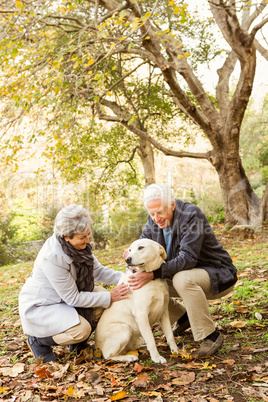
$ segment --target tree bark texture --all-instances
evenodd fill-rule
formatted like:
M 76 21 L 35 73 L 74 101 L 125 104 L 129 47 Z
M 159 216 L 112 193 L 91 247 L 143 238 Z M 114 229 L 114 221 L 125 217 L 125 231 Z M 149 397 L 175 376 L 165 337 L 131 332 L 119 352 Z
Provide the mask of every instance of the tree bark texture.
M 263 222 L 264 222 L 268 223 L 268 181 L 266 184 L 265 192 L 262 201 L 262 218 Z
M 148 140 L 141 138 L 139 140 L 140 145 L 138 149 L 138 153 L 141 159 L 143 165 L 145 178 L 145 187 L 149 186 L 151 184 L 156 182 L 155 171 L 154 158 L 154 154 L 151 143 Z

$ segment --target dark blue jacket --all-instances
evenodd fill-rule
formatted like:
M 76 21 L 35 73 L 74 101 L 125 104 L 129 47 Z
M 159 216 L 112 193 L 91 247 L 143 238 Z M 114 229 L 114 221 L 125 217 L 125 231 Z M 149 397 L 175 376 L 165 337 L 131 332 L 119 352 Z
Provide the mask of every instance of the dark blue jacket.
M 230 256 L 217 239 L 204 213 L 195 205 L 190 203 L 186 203 L 180 200 L 176 200 L 176 206 L 174 212 L 172 226 L 172 241 L 171 248 L 173 259 L 164 263 L 158 270 L 154 271 L 154 278 L 171 279 L 178 272 L 195 268 L 201 268 L 207 271 L 211 280 L 212 294 L 216 295 L 235 284 L 237 280 L 237 271 Z M 157 242 L 166 248 L 163 231 L 159 226 L 154 223 L 150 216 L 149 216 L 140 238 L 148 238 Z

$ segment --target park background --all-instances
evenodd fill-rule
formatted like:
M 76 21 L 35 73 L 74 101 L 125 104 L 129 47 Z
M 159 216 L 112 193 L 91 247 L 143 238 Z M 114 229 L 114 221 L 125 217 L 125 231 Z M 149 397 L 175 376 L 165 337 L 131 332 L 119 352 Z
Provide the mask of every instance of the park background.
M 104 402 L 113 400 L 157 402 L 268 402 L 268 337 L 268 281 L 267 253 L 268 173 L 267 23 L 267 1 L 184 1 L 48 0 L 1 0 L 0 5 L 0 105 L 1 110 L 0 135 L 0 315 L 0 401 L 32 402 L 89 400 Z M 31 356 L 22 330 L 18 312 L 18 293 L 31 272 L 36 254 L 47 237 L 52 233 L 55 214 L 64 206 L 74 202 L 84 205 L 92 215 L 94 253 L 103 265 L 124 271 L 123 249 L 140 235 L 148 216 L 141 202 L 144 187 L 154 181 L 170 183 L 176 197 L 195 203 L 204 210 L 218 238 L 230 254 L 238 270 L 239 279 L 233 293 L 223 299 L 209 303 L 213 319 L 225 338 L 224 346 L 216 356 L 200 360 L 190 330 L 176 340 L 182 352 L 179 356 L 170 356 L 161 329 L 157 324 L 153 327 L 158 348 L 168 361 L 167 365 L 156 365 L 151 362 L 146 350 L 138 350 L 139 364 L 116 364 L 105 361 L 97 354 L 69 355 L 67 347 L 56 350 L 60 362 L 45 365 Z M 233 228 L 242 224 L 243 232 L 234 232 Z M 229 206 L 230 194 L 236 195 Z M 257 66 L 254 71 L 255 49 Z

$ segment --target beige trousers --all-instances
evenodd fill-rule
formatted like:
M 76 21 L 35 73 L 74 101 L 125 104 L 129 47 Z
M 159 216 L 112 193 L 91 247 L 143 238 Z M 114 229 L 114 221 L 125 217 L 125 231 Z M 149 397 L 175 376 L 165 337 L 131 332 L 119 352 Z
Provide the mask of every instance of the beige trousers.
M 59 334 L 57 334 L 52 337 L 55 342 L 60 345 L 67 345 L 79 343 L 83 341 L 88 339 L 91 333 L 92 327 L 86 319 L 79 315 L 80 323 L 74 326 Z M 93 308 L 93 316 L 95 321 L 99 320 L 104 310 L 105 309 L 101 307 Z M 104 292 L 108 290 L 100 286 L 95 286 L 93 292 Z
M 209 310 L 209 305 L 208 300 L 218 299 L 228 294 L 233 290 L 234 286 L 229 288 L 220 294 L 214 295 L 211 292 L 211 282 L 208 274 L 204 269 L 194 268 L 195 269 L 181 271 L 174 275 L 173 280 L 168 280 L 170 296 L 169 308 L 170 318 L 172 324 L 176 321 L 187 311 L 187 313 L 195 342 L 202 340 L 209 335 L 215 330 L 215 326 L 212 320 Z M 180 304 L 176 298 L 179 296 L 183 301 L 184 305 Z

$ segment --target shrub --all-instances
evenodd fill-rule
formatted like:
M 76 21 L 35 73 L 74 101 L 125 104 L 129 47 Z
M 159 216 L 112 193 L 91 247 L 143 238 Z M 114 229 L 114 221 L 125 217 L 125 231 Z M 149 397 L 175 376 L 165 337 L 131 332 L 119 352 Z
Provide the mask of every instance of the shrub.
M 109 217 L 105 218 L 102 213 L 98 213 L 93 216 L 93 220 L 94 222 L 92 226 L 94 242 L 95 247 L 100 249 L 108 246 L 113 247 L 117 247 L 122 245 L 129 244 L 140 237 L 143 228 L 146 222 L 148 213 L 142 207 L 132 206 L 127 209 L 117 209 L 110 212 Z

